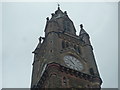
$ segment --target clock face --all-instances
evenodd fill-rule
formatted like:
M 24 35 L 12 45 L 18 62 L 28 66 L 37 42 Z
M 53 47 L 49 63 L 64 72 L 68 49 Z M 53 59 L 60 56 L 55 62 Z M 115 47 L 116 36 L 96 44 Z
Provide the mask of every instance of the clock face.
M 82 71 L 83 69 L 83 64 L 76 58 L 72 56 L 68 55 L 66 56 L 64 56 L 64 61 L 67 66 L 72 69 L 74 69 L 78 71 Z

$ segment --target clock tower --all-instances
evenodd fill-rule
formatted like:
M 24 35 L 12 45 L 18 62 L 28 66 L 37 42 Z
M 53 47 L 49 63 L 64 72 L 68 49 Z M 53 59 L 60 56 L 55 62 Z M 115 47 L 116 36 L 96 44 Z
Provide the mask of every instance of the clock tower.
M 80 31 L 79 35 L 76 35 L 76 30 L 72 21 L 68 16 L 66 10 L 65 12 L 61 11 L 60 7 L 58 5 L 58 9 L 55 12 L 55 13 L 50 14 L 53 16 L 49 19 L 47 16 L 45 31 L 45 37 L 41 37 L 39 38 L 39 42 L 36 48 L 33 52 L 34 54 L 34 58 L 31 84 L 31 88 L 98 88 L 98 90 L 101 88 L 102 81 L 100 77 L 93 53 L 93 49 L 91 44 L 89 35 L 84 29 L 82 23 L 80 26 Z

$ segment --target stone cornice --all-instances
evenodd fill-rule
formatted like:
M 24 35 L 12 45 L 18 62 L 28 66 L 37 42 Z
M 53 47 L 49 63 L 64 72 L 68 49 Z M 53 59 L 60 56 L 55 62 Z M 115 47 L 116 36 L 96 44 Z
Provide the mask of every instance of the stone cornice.
M 74 70 L 61 65 L 57 63 L 54 62 L 52 63 L 47 64 L 46 68 L 42 76 L 36 85 L 33 87 L 31 88 L 42 88 L 44 84 L 44 82 L 45 82 L 47 77 L 49 76 L 48 71 L 52 68 L 50 67 L 54 67 L 54 68 L 59 70 L 60 71 L 65 73 L 68 74 L 72 75 L 78 78 L 85 79 L 83 80 L 88 80 L 90 82 L 98 82 L 101 86 L 102 82 L 102 81 L 100 77 L 95 76 L 87 74 Z

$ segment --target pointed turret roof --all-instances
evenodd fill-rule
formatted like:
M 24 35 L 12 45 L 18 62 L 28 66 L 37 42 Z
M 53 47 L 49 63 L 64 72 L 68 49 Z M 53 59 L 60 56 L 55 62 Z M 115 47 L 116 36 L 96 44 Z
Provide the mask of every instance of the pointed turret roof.
M 63 13 L 60 8 L 60 5 L 58 3 L 58 8 L 55 12 L 55 14 L 63 14 Z
M 66 11 L 63 12 L 60 8 L 59 4 L 57 10 L 55 10 L 55 12 L 51 14 L 53 16 L 49 19 L 48 17 L 46 18 L 47 20 L 46 24 L 47 23 L 45 28 L 46 36 L 47 34 L 47 33 L 52 31 L 61 32 L 69 34 L 76 35 L 76 30 L 72 21 L 68 16 Z M 49 27 L 50 24 L 50 29 Z
M 79 36 L 83 34 L 89 34 L 83 29 L 83 25 L 81 23 L 80 28 L 81 28 Z
M 55 13 L 50 14 L 52 15 L 51 19 L 55 19 L 66 16 L 67 14 L 66 10 L 64 13 L 60 8 L 60 5 L 58 3 L 58 8 L 55 12 Z

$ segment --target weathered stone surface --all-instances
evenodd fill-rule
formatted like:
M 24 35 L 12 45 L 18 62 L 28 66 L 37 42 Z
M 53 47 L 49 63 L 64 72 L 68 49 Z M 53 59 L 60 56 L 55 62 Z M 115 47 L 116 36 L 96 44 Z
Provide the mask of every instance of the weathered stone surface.
M 90 44 L 89 35 L 85 31 L 78 36 L 76 35 L 76 31 L 72 21 L 70 19 L 67 15 L 67 14 L 62 12 L 59 7 L 59 9 L 54 13 L 56 14 L 52 14 L 52 18 L 51 19 L 47 19 L 45 30 L 45 37 L 42 37 L 42 41 L 41 43 L 41 37 L 39 41 L 40 41 L 37 47 L 33 53 L 35 54 L 34 57 L 33 68 L 32 77 L 31 88 L 36 87 L 41 88 L 39 87 L 46 88 L 100 88 L 102 81 L 100 78 L 100 76 L 97 67 L 94 56 L 93 51 L 92 45 Z M 64 57 L 67 55 L 74 57 L 75 61 L 79 60 L 83 66 L 84 69 L 80 71 L 74 70 L 74 66 L 70 66 L 73 65 L 70 63 L 72 63 L 77 66 L 78 64 L 70 61 L 71 60 L 69 57 L 69 66 L 65 64 Z M 83 26 L 81 29 L 83 30 Z

